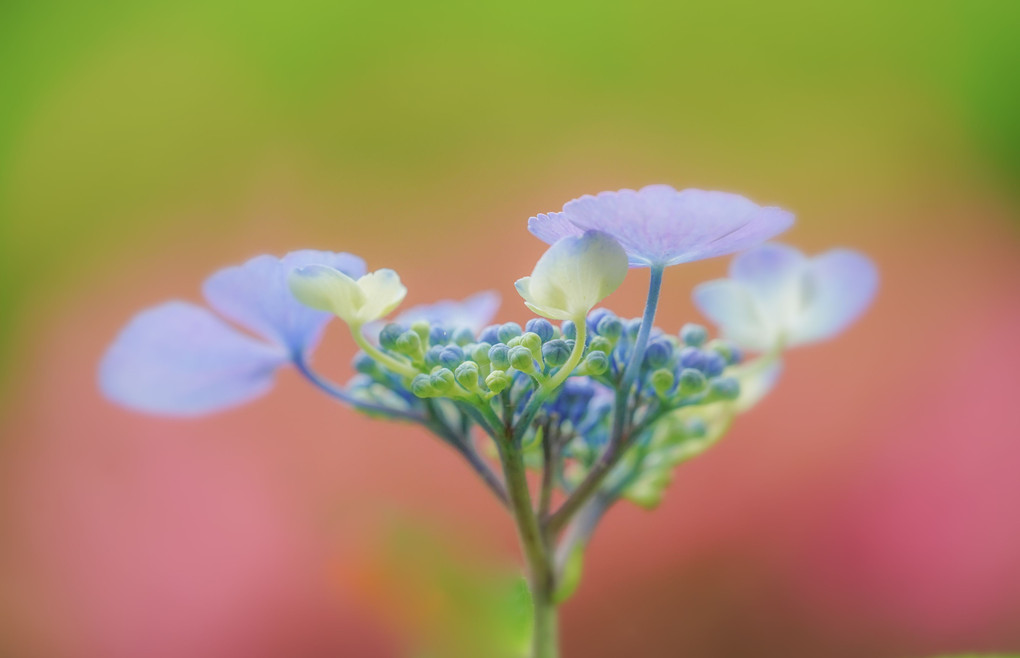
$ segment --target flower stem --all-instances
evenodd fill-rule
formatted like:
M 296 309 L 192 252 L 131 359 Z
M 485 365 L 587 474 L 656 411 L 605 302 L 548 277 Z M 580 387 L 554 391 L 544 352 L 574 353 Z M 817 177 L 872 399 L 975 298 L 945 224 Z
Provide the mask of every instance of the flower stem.
M 361 330 L 361 326 L 353 324 L 349 326 L 353 338 L 356 344 L 368 355 L 394 372 L 408 378 L 412 378 L 421 372 L 408 364 L 392 357 L 384 353 L 373 345 L 366 339 Z

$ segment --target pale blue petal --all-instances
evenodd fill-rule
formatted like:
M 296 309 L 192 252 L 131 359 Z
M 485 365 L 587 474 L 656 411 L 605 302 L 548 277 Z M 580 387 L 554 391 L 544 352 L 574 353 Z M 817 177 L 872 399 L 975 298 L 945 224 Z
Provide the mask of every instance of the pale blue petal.
M 362 276 L 366 269 L 363 260 L 350 254 L 308 250 L 290 252 L 281 259 L 268 255 L 258 256 L 239 266 L 229 267 L 217 272 L 207 279 L 203 287 L 203 292 L 210 306 L 225 317 L 269 340 L 282 344 L 295 355 L 306 353 L 315 347 L 325 326 L 335 315 L 309 308 L 296 300 L 291 293 L 287 281 L 289 273 L 296 268 L 308 265 L 325 265 L 336 269 L 355 279 Z
M 495 291 L 483 291 L 474 294 L 460 301 L 452 300 L 442 300 L 431 304 L 415 306 L 399 314 L 394 321 L 400 324 L 407 325 L 419 320 L 424 320 L 451 330 L 466 328 L 476 333 L 481 329 L 491 323 L 500 306 L 501 296 Z
M 810 260 L 806 271 L 804 311 L 790 338 L 791 343 L 805 343 L 827 339 L 842 331 L 866 310 L 874 298 L 878 285 L 878 272 L 873 262 L 861 253 L 846 249 L 833 249 Z
M 678 191 L 667 185 L 651 185 L 637 191 L 627 189 L 584 196 L 567 203 L 562 212 L 532 218 L 528 226 L 534 234 L 549 243 L 566 234 L 565 220 L 580 230 L 599 230 L 612 236 L 625 248 L 631 267 L 678 264 L 740 251 L 760 243 L 791 227 L 794 215 L 778 208 L 762 207 L 736 194 L 689 189 Z
M 719 279 L 700 284 L 693 290 L 693 300 L 701 312 L 718 327 L 723 335 L 745 349 L 755 351 L 767 351 L 773 347 L 777 338 L 777 329 L 770 319 L 762 314 L 759 306 L 750 292 L 741 284 L 731 279 Z
M 271 388 L 275 370 L 289 359 L 285 350 L 247 336 L 232 328 L 205 308 L 185 302 L 169 302 L 140 313 L 124 328 L 103 357 L 99 370 L 99 386 L 107 398 L 126 407 L 150 413 L 187 416 L 200 415 L 244 403 L 263 394 Z
M 583 231 L 567 220 L 563 213 L 557 213 L 553 212 L 532 217 L 528 221 L 528 228 L 531 233 L 543 241 L 551 245 L 564 237 L 583 235 Z
M 778 243 L 766 243 L 740 254 L 733 259 L 730 266 L 730 277 L 744 286 L 756 299 L 763 314 L 773 318 L 776 324 L 787 326 L 790 318 L 797 318 L 802 312 L 804 274 L 809 261 L 798 249 Z

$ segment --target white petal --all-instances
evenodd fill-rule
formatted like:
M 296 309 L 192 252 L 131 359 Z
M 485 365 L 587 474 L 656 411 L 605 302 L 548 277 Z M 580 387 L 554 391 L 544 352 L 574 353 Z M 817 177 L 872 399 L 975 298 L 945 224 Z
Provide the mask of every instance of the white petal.
M 741 284 L 731 279 L 719 279 L 700 284 L 693 290 L 693 298 L 696 305 L 721 331 L 723 335 L 745 349 L 764 352 L 773 348 L 779 336 L 775 325 L 763 315 L 751 292 Z
M 332 312 L 348 323 L 356 322 L 361 308 L 366 304 L 365 294 L 356 281 L 342 272 L 330 267 L 319 265 L 311 265 L 294 269 L 288 277 L 288 284 L 294 297 L 307 306 L 315 309 Z
M 383 318 L 395 309 L 402 302 L 406 295 L 407 289 L 401 282 L 398 274 L 393 269 L 381 269 L 365 275 L 358 280 L 357 284 L 364 296 L 365 301 L 357 316 L 361 323 L 371 322 Z
M 845 249 L 835 249 L 822 254 L 809 261 L 806 274 L 804 311 L 797 326 L 790 336 L 791 343 L 806 343 L 830 338 L 847 327 L 870 305 L 878 286 L 878 272 L 873 262 L 861 253 Z

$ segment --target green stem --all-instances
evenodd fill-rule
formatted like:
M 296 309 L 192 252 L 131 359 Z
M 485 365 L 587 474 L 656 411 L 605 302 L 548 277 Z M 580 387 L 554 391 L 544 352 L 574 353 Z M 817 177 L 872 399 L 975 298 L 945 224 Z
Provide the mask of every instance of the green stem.
M 352 325 L 349 326 L 353 338 L 356 344 L 368 355 L 394 372 L 408 378 L 413 378 L 421 372 L 409 364 L 396 359 L 386 354 L 370 343 L 361 332 L 361 325 Z

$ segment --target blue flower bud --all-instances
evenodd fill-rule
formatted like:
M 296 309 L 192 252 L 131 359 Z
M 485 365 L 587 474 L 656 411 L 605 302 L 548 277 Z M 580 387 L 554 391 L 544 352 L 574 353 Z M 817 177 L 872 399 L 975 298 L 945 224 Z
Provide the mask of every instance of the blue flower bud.
M 457 382 L 466 389 L 473 392 L 478 390 L 479 386 L 479 372 L 477 364 L 470 361 L 466 361 L 458 366 L 454 374 Z
M 675 382 L 675 376 L 672 371 L 665 369 L 654 370 L 650 377 L 650 383 L 657 394 L 661 396 L 666 394 L 673 386 Z
M 405 328 L 399 324 L 395 323 L 389 323 L 382 328 L 379 335 L 379 343 L 381 347 L 387 350 L 397 350 L 396 343 L 400 336 L 405 332 Z
M 588 315 L 586 319 L 587 326 L 589 330 L 594 331 L 598 325 L 604 318 L 614 316 L 613 311 L 603 307 L 592 310 Z
M 557 367 L 561 366 L 568 360 L 571 350 L 563 339 L 554 339 L 542 345 L 542 355 L 545 363 L 551 367 Z
M 486 385 L 491 392 L 498 394 L 507 389 L 512 383 L 512 379 L 502 370 L 494 370 L 487 376 L 485 381 Z
M 684 368 L 680 373 L 678 380 L 678 392 L 682 397 L 686 397 L 697 394 L 704 390 L 707 384 L 705 376 L 699 370 L 691 368 Z
M 444 348 L 438 345 L 434 345 L 428 349 L 425 354 L 425 363 L 427 367 L 432 368 L 440 365 L 440 357 Z
M 436 394 L 432 387 L 430 375 L 420 374 L 414 377 L 410 385 L 410 389 L 413 394 L 420 398 L 425 398 L 434 397 Z
M 610 340 L 602 336 L 596 336 L 589 342 L 588 347 L 589 351 L 594 352 L 600 352 L 608 354 L 612 351 L 613 346 Z
M 642 320 L 641 318 L 635 318 L 626 321 L 624 326 L 626 331 L 630 338 L 636 338 L 639 332 L 641 326 Z
M 446 368 L 438 368 L 430 376 L 430 385 L 437 394 L 442 395 L 446 395 L 453 391 L 456 381 L 453 371 Z
M 490 361 L 488 354 L 492 346 L 492 345 L 486 342 L 480 342 L 470 348 L 469 352 L 471 359 L 481 366 L 489 365 Z
M 737 379 L 730 377 L 721 377 L 711 381 L 710 388 L 710 393 L 713 398 L 732 400 L 736 399 L 740 393 L 740 386 Z
M 699 370 L 703 369 L 705 365 L 705 354 L 697 348 L 693 347 L 685 347 L 680 350 L 678 359 L 679 363 L 682 368 L 691 368 Z
M 711 351 L 706 353 L 705 354 L 703 372 L 709 377 L 716 377 L 722 374 L 726 366 L 726 360 L 716 352 Z
M 663 340 L 655 340 L 648 343 L 644 357 L 644 362 L 648 367 L 655 368 L 662 368 L 667 364 L 672 356 L 673 349 L 671 344 Z
M 452 370 L 456 368 L 464 359 L 464 352 L 459 346 L 453 345 L 449 345 L 441 349 L 438 359 L 439 364 Z
M 419 334 L 411 330 L 402 333 L 395 341 L 395 350 L 416 360 L 421 358 L 422 354 L 422 343 Z
M 363 374 L 372 375 L 378 372 L 378 365 L 373 358 L 363 352 L 358 352 L 353 359 L 353 364 L 356 371 Z
M 520 345 L 510 349 L 508 354 L 510 365 L 517 370 L 528 373 L 534 372 L 536 368 L 533 356 L 530 350 L 526 347 Z
M 609 363 L 607 355 L 603 352 L 599 351 L 594 351 L 587 354 L 583 360 L 579 368 L 582 374 L 597 376 L 606 372 L 609 367 Z
M 570 339 L 575 339 L 577 335 L 576 325 L 571 321 L 567 320 L 561 324 L 561 329 L 563 337 Z
M 538 334 L 531 332 L 525 332 L 519 339 L 519 345 L 528 349 L 534 358 L 541 358 L 541 350 L 543 341 Z
M 483 342 L 493 344 L 500 342 L 498 335 L 498 331 L 501 325 L 490 325 L 482 330 L 478 336 L 479 342 Z
M 468 345 L 474 341 L 474 334 L 469 328 L 461 327 L 454 332 L 452 338 L 453 342 L 460 346 Z
M 510 367 L 509 354 L 509 350 L 508 346 L 502 343 L 497 343 L 491 347 L 488 353 L 488 357 L 491 364 L 494 369 L 505 370 Z
M 504 324 L 499 328 L 498 333 L 499 341 L 505 343 L 516 337 L 520 336 L 523 332 L 523 331 L 520 325 L 514 322 L 509 322 Z
M 607 315 L 601 319 L 596 328 L 596 332 L 601 336 L 606 338 L 614 343 L 622 336 L 624 328 L 622 321 L 618 318 L 612 315 Z
M 553 339 L 555 331 L 553 325 L 547 320 L 543 318 L 533 318 L 526 323 L 525 330 L 538 335 L 543 343 Z
M 740 358 L 739 350 L 731 343 L 724 340 L 717 339 L 709 342 L 706 347 L 710 352 L 720 355 L 728 365 L 739 362 Z M 737 358 L 733 359 L 735 355 Z
M 447 329 L 441 326 L 437 325 L 430 328 L 429 339 L 431 345 L 444 345 L 448 343 L 450 339 L 450 335 Z
M 708 337 L 708 333 L 705 327 L 701 325 L 693 323 L 687 323 L 681 329 L 679 335 L 682 342 L 689 346 L 695 347 L 699 347 L 704 344 Z

